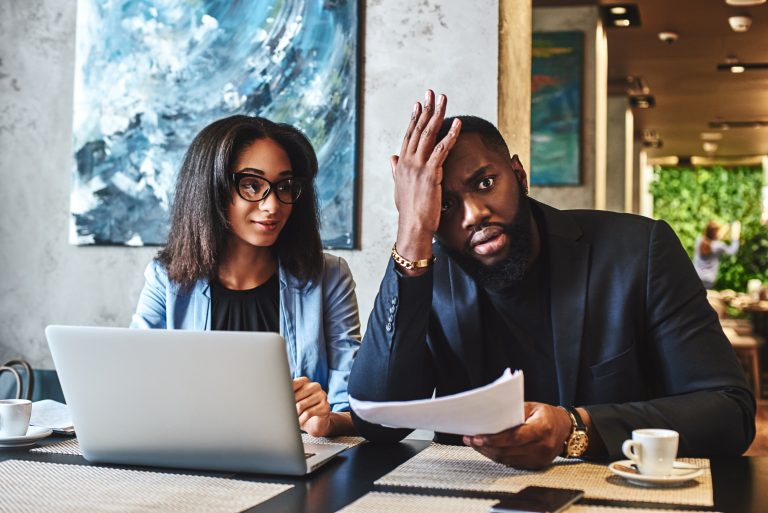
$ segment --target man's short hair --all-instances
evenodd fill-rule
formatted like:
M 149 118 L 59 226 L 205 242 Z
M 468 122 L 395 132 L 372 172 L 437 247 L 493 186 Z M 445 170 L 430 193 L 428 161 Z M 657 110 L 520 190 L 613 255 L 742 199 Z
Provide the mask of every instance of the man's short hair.
M 459 119 L 462 124 L 460 135 L 474 133 L 478 134 L 485 145 L 489 149 L 497 152 L 505 158 L 511 157 L 507 144 L 495 125 L 488 121 L 479 117 L 467 115 L 462 115 L 453 117 L 445 118 L 437 135 L 437 142 L 446 136 L 454 119 Z

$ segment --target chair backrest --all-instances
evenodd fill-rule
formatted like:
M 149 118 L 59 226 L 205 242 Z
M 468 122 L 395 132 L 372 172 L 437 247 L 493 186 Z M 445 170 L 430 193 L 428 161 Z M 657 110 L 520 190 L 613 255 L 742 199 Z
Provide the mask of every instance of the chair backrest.
M 31 400 L 34 392 L 34 374 L 30 365 L 25 361 L 21 359 L 15 359 L 0 365 L 0 375 L 6 373 L 12 376 L 13 381 L 11 385 L 15 382 L 15 398 L 20 399 L 22 398 Z M 0 398 L 11 395 L 6 386 L 0 389 Z

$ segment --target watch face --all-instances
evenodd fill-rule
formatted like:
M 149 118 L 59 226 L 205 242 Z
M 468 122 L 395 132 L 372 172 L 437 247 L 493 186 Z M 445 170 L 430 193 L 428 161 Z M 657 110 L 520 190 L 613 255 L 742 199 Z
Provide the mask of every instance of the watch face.
M 569 457 L 579 457 L 583 455 L 586 451 L 588 444 L 588 438 L 586 433 L 582 431 L 574 431 L 568 441 L 568 448 L 567 452 Z

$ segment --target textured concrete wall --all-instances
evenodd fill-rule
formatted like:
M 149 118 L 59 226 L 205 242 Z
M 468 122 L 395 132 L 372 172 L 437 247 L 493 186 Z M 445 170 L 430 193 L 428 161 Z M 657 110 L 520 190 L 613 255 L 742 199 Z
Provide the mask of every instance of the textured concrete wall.
M 37 366 L 52 366 L 43 333 L 46 324 L 127 325 L 143 282 L 142 270 L 158 248 L 76 247 L 67 244 L 71 156 L 71 135 L 75 37 L 75 1 L 50 0 L 0 1 L 0 246 L 0 360 L 21 354 Z M 497 120 L 498 0 L 480 0 L 469 3 L 459 0 L 368 0 L 365 11 L 362 112 L 361 213 L 361 251 L 339 251 L 350 263 L 356 280 L 362 320 L 366 321 L 395 236 L 396 218 L 388 157 L 397 150 L 414 101 L 420 99 L 427 86 L 449 95 L 449 114 L 470 113 Z
M 536 186 L 530 191 L 533 197 L 558 208 L 600 208 L 605 194 L 604 182 L 605 170 L 605 110 L 607 79 L 607 46 L 597 7 L 591 6 L 573 7 L 537 8 L 533 10 L 533 31 L 549 32 L 558 31 L 583 31 L 585 35 L 584 42 L 583 108 L 582 127 L 582 183 L 578 186 Z M 530 173 L 535 174 L 536 170 L 532 168 Z

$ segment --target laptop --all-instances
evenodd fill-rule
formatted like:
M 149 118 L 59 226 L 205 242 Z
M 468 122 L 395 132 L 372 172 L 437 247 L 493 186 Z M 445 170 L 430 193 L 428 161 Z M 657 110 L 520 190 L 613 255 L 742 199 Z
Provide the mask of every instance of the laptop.
M 345 449 L 342 444 L 302 444 L 284 339 L 279 334 L 262 332 L 212 332 L 69 326 L 48 326 L 45 332 L 83 455 L 87 461 L 223 471 L 299 475 L 311 472 Z

